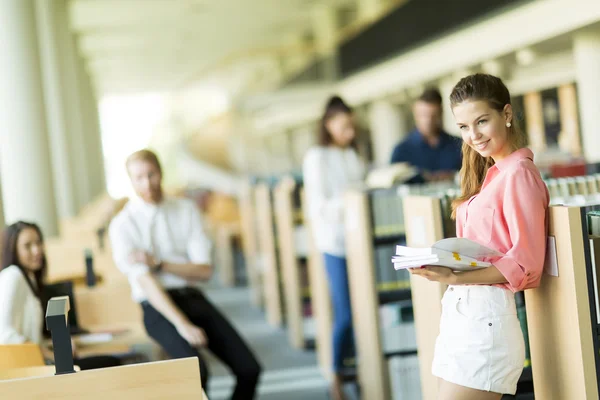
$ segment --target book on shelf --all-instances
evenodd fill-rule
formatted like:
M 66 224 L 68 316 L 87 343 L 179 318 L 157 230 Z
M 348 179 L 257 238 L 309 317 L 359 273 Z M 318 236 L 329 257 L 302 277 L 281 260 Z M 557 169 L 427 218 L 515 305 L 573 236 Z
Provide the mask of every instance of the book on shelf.
M 366 183 L 369 188 L 390 188 L 396 184 L 405 182 L 416 176 L 418 173 L 417 169 L 407 163 L 396 163 L 391 165 L 375 169 L 369 172 L 366 179 Z
M 466 238 L 447 238 L 439 241 L 429 248 L 416 248 L 400 245 L 396 246 L 396 255 L 392 257 L 392 262 L 396 270 L 416 268 L 426 265 L 435 265 L 448 267 L 456 271 L 474 270 L 491 266 L 492 264 L 484 260 L 491 258 L 504 256 L 503 254 L 495 250 L 488 248 Z

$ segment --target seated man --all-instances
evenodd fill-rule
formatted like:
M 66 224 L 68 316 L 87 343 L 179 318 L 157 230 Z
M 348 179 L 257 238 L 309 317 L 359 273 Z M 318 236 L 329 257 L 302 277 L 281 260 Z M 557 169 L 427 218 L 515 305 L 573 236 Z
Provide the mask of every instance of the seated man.
M 207 365 L 198 349 L 204 346 L 229 367 L 238 380 L 232 398 L 237 400 L 254 398 L 261 368 L 251 350 L 228 321 L 224 317 L 193 284 L 210 278 L 212 274 L 209 242 L 204 232 L 199 212 L 191 200 L 164 197 L 162 189 L 162 171 L 157 156 L 149 150 L 141 150 L 129 156 L 126 167 L 136 194 L 110 224 L 109 233 L 115 261 L 119 269 L 127 276 L 131 286 L 133 299 L 141 304 L 145 327 L 149 335 L 174 359 L 195 356 L 199 359 L 202 384 L 205 389 L 208 379 Z
M 425 182 L 452 179 L 461 168 L 462 156 L 461 150 L 462 140 L 443 131 L 442 126 L 442 99 L 439 91 L 432 89 L 426 89 L 413 106 L 413 113 L 416 129 L 410 133 L 404 141 L 396 146 L 391 157 L 391 163 L 407 162 L 418 169 L 420 174 L 408 183 L 421 183 Z

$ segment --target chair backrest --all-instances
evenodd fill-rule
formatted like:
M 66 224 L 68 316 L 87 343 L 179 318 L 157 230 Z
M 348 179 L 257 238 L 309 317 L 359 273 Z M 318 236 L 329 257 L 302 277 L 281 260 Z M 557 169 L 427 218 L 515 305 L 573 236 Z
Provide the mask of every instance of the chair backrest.
M 203 393 L 200 381 L 200 374 L 197 358 L 182 359 L 91 370 L 62 375 L 38 377 L 0 381 L 0 399 L 19 399 L 42 398 L 46 400 L 78 400 L 84 398 L 88 400 L 125 400 L 136 399 L 153 400 L 173 398 L 184 400 L 193 400 L 202 399 Z
M 27 343 L 26 344 L 4 345 L 0 345 L 0 370 L 28 367 L 43 366 L 45 365 L 43 356 L 40 348 L 37 344 Z

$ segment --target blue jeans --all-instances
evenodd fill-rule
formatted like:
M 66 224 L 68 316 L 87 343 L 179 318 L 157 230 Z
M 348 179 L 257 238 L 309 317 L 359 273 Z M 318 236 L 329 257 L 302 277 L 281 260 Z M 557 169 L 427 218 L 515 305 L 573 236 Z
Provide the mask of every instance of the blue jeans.
M 352 324 L 351 306 L 347 270 L 346 258 L 339 257 L 324 253 L 324 258 L 328 279 L 330 294 L 334 317 L 333 326 L 333 366 L 334 372 L 338 372 L 343 369 L 343 362 L 345 358 L 354 357 L 355 353 L 354 344 L 354 336 Z

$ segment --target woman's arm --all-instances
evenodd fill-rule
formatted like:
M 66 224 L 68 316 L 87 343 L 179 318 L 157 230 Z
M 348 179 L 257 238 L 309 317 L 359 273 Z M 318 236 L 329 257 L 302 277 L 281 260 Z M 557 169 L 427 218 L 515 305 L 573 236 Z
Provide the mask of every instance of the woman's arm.
M 437 266 L 426 266 L 421 268 L 415 268 L 409 269 L 410 274 L 421 276 L 431 281 L 436 281 L 450 285 L 483 284 L 496 284 L 505 283 L 508 281 L 501 272 L 494 266 L 476 270 L 460 272 L 453 272 L 450 268 Z
M 18 329 L 15 323 L 19 314 L 23 314 L 25 310 L 22 297 L 20 293 L 24 277 L 20 271 L 14 267 L 8 267 L 12 269 L 2 272 L 0 279 L 0 344 L 18 344 L 27 342 L 29 340 Z M 26 287 L 27 291 L 30 288 Z M 27 316 L 22 317 L 27 319 Z
M 342 196 L 332 197 L 324 179 L 327 172 L 323 164 L 324 155 L 318 150 L 312 148 L 306 156 L 303 165 L 303 173 L 304 185 L 308 207 L 309 217 L 313 219 L 322 219 L 331 222 L 342 222 L 344 201 Z

